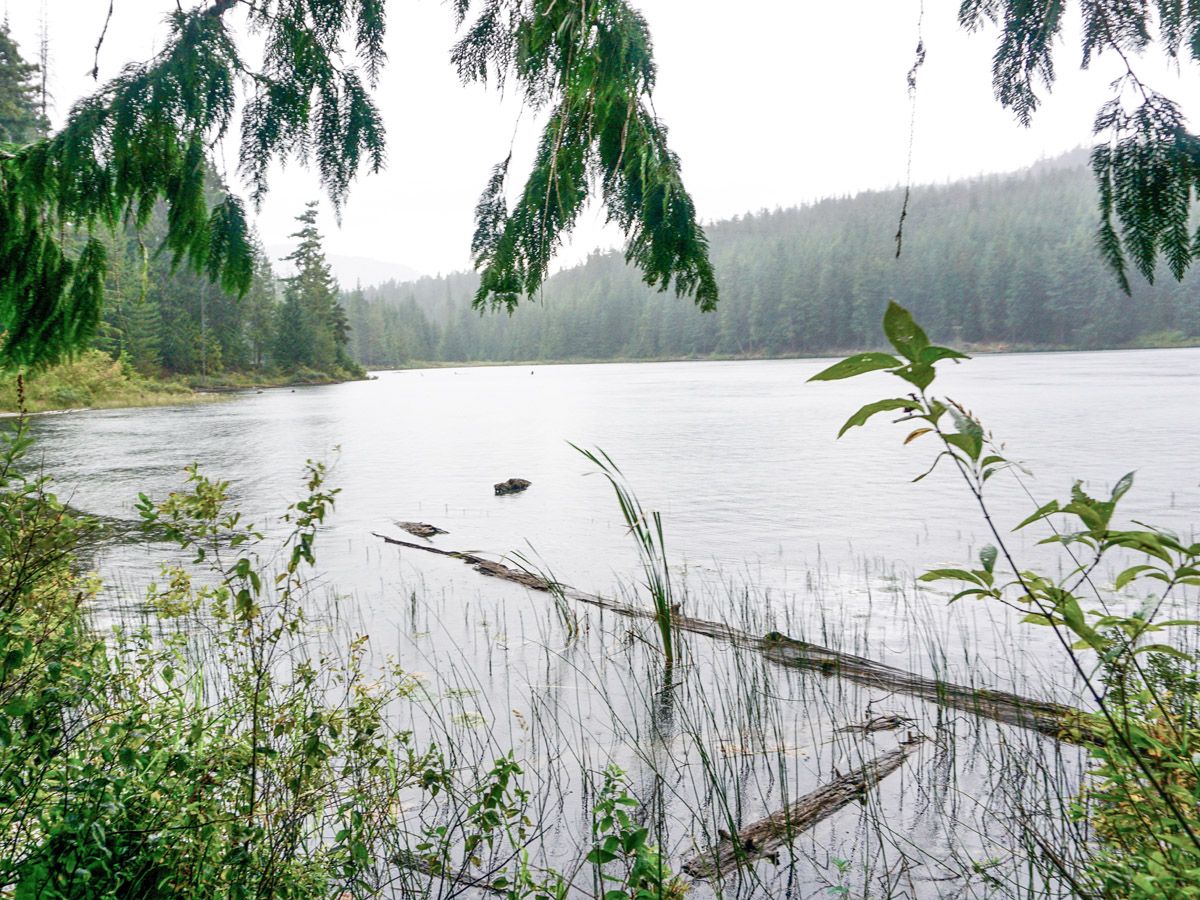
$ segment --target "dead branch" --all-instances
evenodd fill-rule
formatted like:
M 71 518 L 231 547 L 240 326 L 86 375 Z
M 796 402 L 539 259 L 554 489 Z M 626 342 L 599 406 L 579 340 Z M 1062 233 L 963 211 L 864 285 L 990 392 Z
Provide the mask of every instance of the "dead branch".
M 869 686 L 902 693 L 1000 722 L 1030 729 L 1068 743 L 1099 743 L 1101 739 L 1083 711 L 1066 705 L 1023 697 L 1009 692 L 961 685 L 913 673 L 860 656 L 830 649 L 775 632 L 760 637 L 718 622 L 690 617 L 677 612 L 672 615 L 673 628 L 757 651 L 773 662 L 786 667 L 812 669 L 830 676 L 837 676 Z M 388 543 L 462 560 L 483 574 L 542 591 L 551 591 L 549 583 L 536 576 L 472 554 L 446 550 L 374 534 Z M 557 585 L 566 598 L 617 613 L 625 617 L 655 620 L 655 611 Z

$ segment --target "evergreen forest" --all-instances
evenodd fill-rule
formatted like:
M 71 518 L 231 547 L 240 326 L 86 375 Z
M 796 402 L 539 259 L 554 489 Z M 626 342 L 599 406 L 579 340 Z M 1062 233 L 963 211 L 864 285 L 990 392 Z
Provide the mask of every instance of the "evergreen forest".
M 537 298 L 508 316 L 477 313 L 469 305 L 478 281 L 468 272 L 352 291 L 344 300 L 351 323 L 351 351 L 366 367 L 402 366 L 413 362 L 524 361 L 804 356 L 872 346 L 878 342 L 877 311 L 891 298 L 910 309 L 938 339 L 988 348 L 1091 348 L 1173 344 L 1200 339 L 1200 275 L 1191 271 L 1179 282 L 1165 272 L 1152 284 L 1136 275 L 1126 296 L 1097 252 L 1096 185 L 1085 152 L 1078 151 L 1019 172 L 912 190 L 900 259 L 896 259 L 895 233 L 904 190 L 872 191 L 795 208 L 753 213 L 707 227 L 722 299 L 716 313 L 707 314 L 645 286 L 618 252 L 594 253 L 585 263 L 551 276 Z
M 168 245 L 172 211 L 160 199 L 144 215 L 128 216 L 120 226 L 99 234 L 106 265 L 101 284 L 103 299 L 88 345 L 120 362 L 128 374 L 153 380 L 179 376 L 196 385 L 221 382 L 326 381 L 360 377 L 362 371 L 347 352 L 349 327 L 315 222 L 315 203 L 298 212 L 298 230 L 290 236 L 295 249 L 284 260 L 292 274 L 280 277 L 257 237 L 250 235 L 246 288 L 242 292 L 190 264 Z M 40 67 L 24 57 L 5 24 L 0 24 L 0 142 L 29 142 L 46 135 L 45 96 Z M 204 202 L 215 205 L 228 189 L 209 164 L 201 165 L 198 189 Z M 68 234 L 67 244 L 83 246 L 83 235 Z

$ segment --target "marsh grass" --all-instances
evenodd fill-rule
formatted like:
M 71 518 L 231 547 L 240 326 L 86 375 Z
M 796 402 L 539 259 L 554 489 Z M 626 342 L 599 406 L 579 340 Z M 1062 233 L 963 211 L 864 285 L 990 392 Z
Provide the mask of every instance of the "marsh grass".
M 171 405 L 213 399 L 193 393 L 186 384 L 147 378 L 107 354 L 97 350 L 89 350 L 81 353 L 74 359 L 24 377 L 24 409 L 29 412 L 76 409 Z M 20 407 L 16 375 L 0 375 L 0 410 L 16 412 Z
M 516 751 L 554 824 L 539 836 L 538 850 L 549 860 L 569 858 L 587 845 L 586 811 L 593 774 L 613 762 L 628 772 L 642 823 L 675 863 L 814 788 L 837 770 L 846 771 L 891 745 L 906 733 L 859 734 L 847 729 L 881 712 L 902 715 L 931 740 L 909 770 L 893 776 L 855 808 L 845 810 L 785 848 L 778 864 L 760 862 L 717 885 L 695 884 L 692 896 L 754 897 L 803 896 L 843 887 L 853 896 L 1069 896 L 1069 890 L 1031 865 L 1031 826 L 1051 822 L 1076 798 L 1085 755 L 1046 738 L 940 709 L 935 705 L 817 675 L 781 669 L 753 651 L 677 634 L 677 661 L 666 681 L 654 623 L 634 623 L 606 613 L 586 612 L 590 626 L 577 642 L 565 642 L 551 598 L 499 585 L 464 604 L 461 596 L 428 602 L 421 616 L 435 631 L 396 652 L 431 672 L 433 705 L 409 711 L 445 743 L 475 747 L 479 760 L 501 748 Z M 739 628 L 778 626 L 786 617 L 790 634 L 829 636 L 832 644 L 884 654 L 861 618 L 828 603 L 781 597 L 770 603 L 751 587 L 729 592 L 711 587 L 688 593 L 697 609 L 721 607 Z M 978 657 L 969 621 L 938 630 L 920 626 L 909 611 L 940 600 L 886 573 L 863 570 L 881 607 L 897 604 L 896 621 L 911 623 L 899 633 L 888 621 L 893 654 L 935 670 L 958 668 L 951 656 Z M 811 580 L 829 596 L 843 587 L 814 573 Z M 472 728 L 456 717 L 464 708 L 479 713 Z M 1028 684 L 1032 676 L 1013 671 L 1011 680 Z
M 778 862 L 761 861 L 714 884 L 693 884 L 690 896 L 1030 897 L 1069 896 L 1070 890 L 1035 864 L 1045 841 L 1064 848 L 1063 816 L 1078 800 L 1086 754 L 1030 733 L 822 674 L 780 668 L 756 652 L 688 634 L 674 634 L 674 665 L 665 666 L 658 625 L 579 607 L 569 610 L 578 630 L 565 628 L 563 592 L 545 594 L 485 581 L 473 596 L 435 587 L 424 574 L 399 571 L 380 585 L 393 602 L 321 589 L 307 600 L 308 642 L 331 654 L 366 632 L 366 609 L 390 608 L 396 631 L 390 655 L 402 663 L 408 687 L 387 709 L 388 727 L 422 753 L 437 748 L 437 772 L 450 773 L 457 788 L 433 799 L 415 785 L 398 794 L 399 826 L 387 837 L 390 859 L 426 859 L 429 831 L 441 828 L 440 861 L 448 871 L 469 863 L 462 850 L 478 823 L 468 812 L 498 760 L 511 755 L 522 769 L 505 801 L 531 823 L 525 833 L 473 851 L 472 873 L 511 871 L 517 844 L 531 869 L 571 872 L 569 896 L 590 897 L 604 872 L 587 861 L 594 837 L 591 817 L 606 769 L 615 764 L 626 773 L 636 824 L 674 869 L 687 857 L 893 745 L 910 730 L 931 738 L 907 768 L 783 849 Z M 758 635 L 773 630 L 935 675 L 990 687 L 1000 682 L 1039 695 L 1065 693 L 1059 670 L 995 652 L 1022 633 L 1014 618 L 984 605 L 943 608 L 945 598 L 894 566 L 869 556 L 842 570 L 815 567 L 803 574 L 800 593 L 757 591 L 741 574 L 694 577 L 674 566 L 670 574 L 692 611 Z M 400 896 L 448 896 L 479 891 L 402 866 L 391 874 Z M 900 715 L 913 723 L 900 732 L 860 733 L 852 728 L 880 714 Z M 187 624 L 202 662 L 208 624 L 202 617 Z M 369 656 L 381 676 L 387 667 L 377 637 Z M 644 584 L 629 583 L 624 598 L 634 603 L 646 597 Z
M 648 513 L 628 485 L 623 474 L 613 460 L 602 449 L 588 450 L 570 445 L 590 461 L 613 488 L 621 514 L 636 545 L 644 579 L 643 585 L 653 605 L 662 652 L 668 667 L 675 663 L 675 640 L 672 617 L 680 607 L 674 592 L 661 514 L 656 510 Z

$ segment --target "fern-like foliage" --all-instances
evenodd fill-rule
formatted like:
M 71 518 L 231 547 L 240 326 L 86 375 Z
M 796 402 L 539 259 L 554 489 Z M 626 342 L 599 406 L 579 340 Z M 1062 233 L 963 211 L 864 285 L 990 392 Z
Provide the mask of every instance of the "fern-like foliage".
M 266 195 L 271 162 L 289 159 L 314 164 L 333 204 L 339 210 L 359 169 L 379 170 L 384 163 L 384 126 L 370 94 L 384 62 L 385 0 L 206 0 L 188 11 L 178 3 L 163 50 L 149 62 L 129 66 L 99 91 L 75 104 L 61 132 L 36 143 L 0 145 L 0 367 L 43 365 L 86 344 L 99 318 L 106 261 L 99 231 L 146 223 L 157 202 L 166 204 L 168 228 L 161 252 L 211 277 L 231 292 L 244 292 L 252 281 L 253 257 L 243 204 L 231 193 L 210 204 L 203 187 L 210 148 L 232 130 L 240 85 L 248 86 L 240 128 L 240 168 L 257 203 Z M 543 0 L 482 0 L 480 13 L 453 53 L 464 80 L 518 79 L 528 103 L 552 110 L 536 161 L 516 208 L 510 213 L 503 198 L 507 164 L 497 169 L 482 202 L 474 249 L 485 282 L 476 303 L 511 306 L 541 285 L 552 254 L 596 188 L 627 237 L 627 256 L 643 269 L 647 282 L 694 296 L 701 308 L 711 309 L 718 297 L 704 238 L 663 127 L 648 107 L 655 74 L 646 23 L 622 0 L 569 4 Z M 261 65 L 247 65 L 225 15 L 236 8 L 248 18 L 248 32 L 262 37 Z M 454 0 L 461 23 L 470 12 L 471 0 Z
M 476 5 L 478 10 L 451 57 L 464 81 L 516 81 L 528 106 L 549 111 L 532 167 L 511 211 L 505 195 L 509 159 L 496 166 L 477 207 L 477 225 L 472 248 L 482 281 L 474 302 L 477 308 L 512 308 L 543 284 L 552 257 L 591 196 L 599 194 L 608 215 L 626 235 L 626 258 L 642 270 L 646 283 L 693 298 L 702 310 L 714 309 L 718 296 L 706 239 L 681 176 L 679 159 L 668 146 L 666 129 L 653 113 L 650 99 L 656 77 L 646 20 L 623 0 L 563 3 L 552 0 L 455 0 L 461 25 Z
M 1114 97 L 1099 110 L 1094 126 L 1098 141 L 1091 158 L 1099 190 L 1100 225 L 1098 231 L 1099 249 L 1128 294 L 1130 263 L 1151 282 L 1161 258 L 1177 280 L 1200 254 L 1200 230 L 1190 233 L 1190 214 L 1195 200 L 1200 198 L 1200 139 L 1189 128 L 1177 104 L 1143 84 L 1134 67 L 1138 57 L 1157 45 L 1170 60 L 1200 62 L 1200 4 L 1194 0 L 1078 0 L 1083 28 L 1081 46 L 1083 68 L 1105 51 L 1118 56 L 1127 71 L 1113 84 Z M 974 31 L 990 21 L 1001 31 L 993 62 L 993 82 L 997 98 L 1027 126 L 1039 105 L 1039 90 L 1051 90 L 1054 80 L 1054 51 L 1068 7 L 1067 0 L 963 0 L 958 17 L 963 26 Z
M 264 34 L 263 66 L 254 71 L 245 65 L 224 15 L 236 5 L 232 0 L 218 1 L 169 15 L 165 48 L 150 61 L 133 65 L 73 107 L 62 130 L 46 139 L 23 145 L 0 145 L 0 367 L 44 365 L 86 344 L 99 320 L 107 262 L 99 232 L 128 225 L 145 226 L 157 201 L 166 203 L 168 228 L 161 251 L 217 281 L 228 292 L 245 292 L 252 282 L 253 258 L 250 234 L 241 200 L 229 193 L 210 206 L 205 194 L 205 174 L 211 147 L 232 129 L 239 81 L 253 85 L 241 126 L 241 165 L 259 200 L 267 189 L 266 173 L 271 160 L 292 155 L 316 158 L 323 183 L 336 206 L 343 200 L 354 175 L 364 162 L 375 170 L 383 165 L 383 129 L 368 90 L 383 61 L 383 0 L 257 0 L 249 4 L 251 29 Z M 349 34 L 367 77 L 343 63 L 343 38 Z

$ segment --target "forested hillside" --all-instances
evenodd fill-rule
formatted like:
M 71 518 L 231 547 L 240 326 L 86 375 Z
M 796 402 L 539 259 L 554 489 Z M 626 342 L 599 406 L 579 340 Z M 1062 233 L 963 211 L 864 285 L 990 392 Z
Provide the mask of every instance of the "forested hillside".
M 401 365 L 411 361 L 490 361 L 798 355 L 863 347 L 876 341 L 878 316 L 889 298 L 909 307 L 939 340 L 991 345 L 1090 348 L 1176 341 L 1200 336 L 1200 276 L 1193 272 L 1178 284 L 1164 271 L 1153 286 L 1135 279 L 1132 296 L 1124 295 L 1096 252 L 1096 186 L 1082 151 L 1017 173 L 913 190 L 900 258 L 896 260 L 894 236 L 902 200 L 901 190 L 864 193 L 797 208 L 751 214 L 708 227 L 722 297 L 717 312 L 703 315 L 693 305 L 647 288 L 617 252 L 601 254 L 548 280 L 539 303 L 522 306 L 512 315 L 475 313 L 469 306 L 477 281 L 467 273 L 382 286 L 355 293 L 344 299 L 351 321 L 351 350 L 367 366 Z

